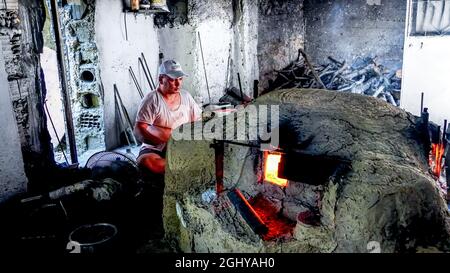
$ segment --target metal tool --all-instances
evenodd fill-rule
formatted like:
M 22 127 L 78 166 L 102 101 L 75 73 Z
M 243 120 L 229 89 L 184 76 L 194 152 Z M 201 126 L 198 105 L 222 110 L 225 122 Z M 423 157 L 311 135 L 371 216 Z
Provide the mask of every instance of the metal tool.
M 206 84 L 208 95 L 209 100 L 209 104 L 211 104 L 211 98 L 209 86 L 207 77 L 206 68 L 204 60 L 204 57 L 202 45 L 201 41 L 200 32 L 198 32 L 199 41 L 201 53 L 202 59 L 203 67 L 205 78 Z
M 156 89 L 156 86 L 152 76 L 148 65 L 146 59 L 144 55 L 145 54 L 141 52 L 141 56 L 146 68 L 148 74 L 152 85 L 153 86 L 153 90 Z
M 129 68 L 130 77 L 131 75 L 132 79 L 141 98 L 141 100 L 144 96 L 144 94 L 138 82 L 135 74 L 131 66 Z
M 150 79 L 150 76 L 149 76 L 142 60 L 140 56 L 138 59 L 138 61 L 142 68 L 145 76 L 149 85 L 150 89 L 153 91 L 154 89 Z
M 227 195 L 237 210 L 241 214 L 244 219 L 254 231 L 257 235 L 263 235 L 268 232 L 268 228 L 262 220 L 257 213 L 245 198 L 239 189 L 235 188 L 233 190 L 229 191 Z

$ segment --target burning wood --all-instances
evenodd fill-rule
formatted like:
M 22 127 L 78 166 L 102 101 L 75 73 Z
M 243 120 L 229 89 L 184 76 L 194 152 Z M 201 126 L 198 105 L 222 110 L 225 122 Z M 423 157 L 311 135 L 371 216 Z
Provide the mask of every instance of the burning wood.
M 345 61 L 340 62 L 329 56 L 329 64 L 316 66 L 312 65 L 306 53 L 300 48 L 297 59 L 284 69 L 275 71 L 278 75 L 275 80 L 271 82 L 268 91 L 292 88 L 314 88 L 325 89 L 362 94 L 380 98 L 396 106 L 399 106 L 401 80 L 399 73 L 387 71 L 382 65 L 378 64 L 376 58 L 359 58 L 349 67 Z

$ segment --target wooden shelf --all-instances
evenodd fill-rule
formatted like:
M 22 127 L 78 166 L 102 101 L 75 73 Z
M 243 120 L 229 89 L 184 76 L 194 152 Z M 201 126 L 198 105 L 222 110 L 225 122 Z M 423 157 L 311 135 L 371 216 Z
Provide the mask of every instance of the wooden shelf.
M 124 11 L 129 13 L 142 14 L 148 14 L 165 13 L 170 13 L 170 11 L 168 11 L 160 9 L 140 9 L 136 11 L 134 11 L 129 9 L 125 9 Z

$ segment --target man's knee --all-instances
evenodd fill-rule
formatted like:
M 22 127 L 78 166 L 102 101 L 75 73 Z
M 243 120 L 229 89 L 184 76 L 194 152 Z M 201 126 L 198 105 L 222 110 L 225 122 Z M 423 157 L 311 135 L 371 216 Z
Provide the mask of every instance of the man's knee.
M 152 154 L 147 154 L 143 155 L 138 158 L 138 165 L 142 168 L 147 169 L 154 173 L 159 174 L 163 174 L 165 170 L 165 159 L 160 156 L 156 154 L 150 153 Z

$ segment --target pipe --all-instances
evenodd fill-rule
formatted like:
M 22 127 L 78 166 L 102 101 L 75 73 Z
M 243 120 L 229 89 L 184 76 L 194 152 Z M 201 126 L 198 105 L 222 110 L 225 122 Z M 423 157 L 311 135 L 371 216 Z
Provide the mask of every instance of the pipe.
M 64 64 L 64 53 L 62 48 L 61 33 L 61 29 L 59 23 L 59 19 L 57 7 L 57 0 L 50 0 L 51 6 L 52 21 L 54 30 L 56 48 L 58 65 L 60 83 L 64 108 L 65 118 L 67 129 L 67 133 L 72 164 L 78 163 L 78 161 L 76 145 L 74 129 L 72 111 L 70 103 L 70 96 L 67 90 L 66 70 Z

